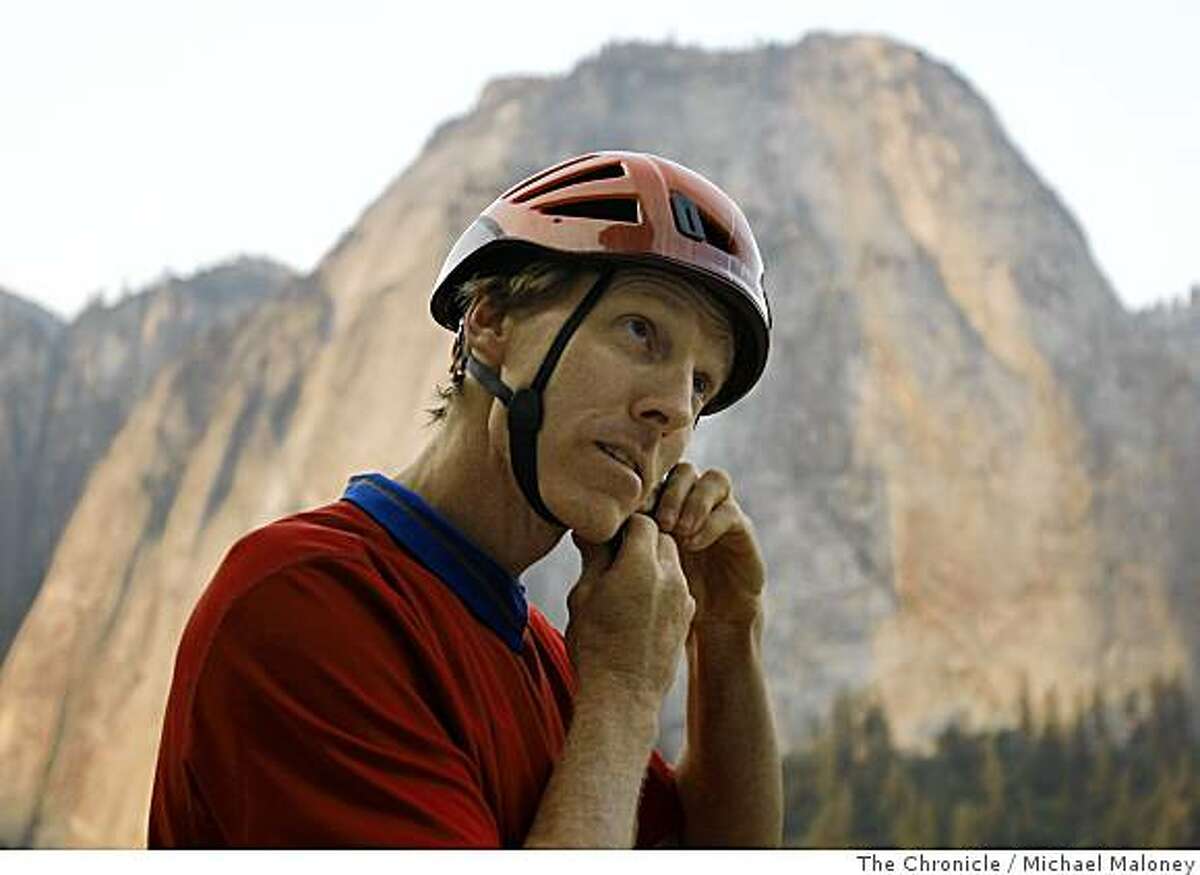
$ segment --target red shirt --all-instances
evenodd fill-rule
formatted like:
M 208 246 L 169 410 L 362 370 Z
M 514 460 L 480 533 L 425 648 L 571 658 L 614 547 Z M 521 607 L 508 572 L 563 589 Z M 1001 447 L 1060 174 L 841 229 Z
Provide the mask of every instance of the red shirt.
M 412 493 L 378 474 L 353 479 L 346 500 L 275 522 L 236 543 L 196 606 L 180 643 L 162 732 L 149 823 L 149 847 L 505 847 L 522 846 L 569 728 L 576 683 L 562 637 L 536 608 L 526 606 L 522 587 Z M 655 751 L 650 761 L 639 807 L 638 845 L 647 847 L 679 836 L 683 817 L 671 769 Z

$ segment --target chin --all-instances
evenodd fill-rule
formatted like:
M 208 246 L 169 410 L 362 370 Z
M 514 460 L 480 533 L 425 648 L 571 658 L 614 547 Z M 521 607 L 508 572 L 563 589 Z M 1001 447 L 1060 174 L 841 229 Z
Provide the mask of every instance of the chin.
M 558 517 L 583 540 L 592 543 L 604 543 L 614 537 L 624 522 L 635 511 L 626 507 L 612 496 L 579 495 L 558 503 L 563 509 L 562 513 L 555 511 Z

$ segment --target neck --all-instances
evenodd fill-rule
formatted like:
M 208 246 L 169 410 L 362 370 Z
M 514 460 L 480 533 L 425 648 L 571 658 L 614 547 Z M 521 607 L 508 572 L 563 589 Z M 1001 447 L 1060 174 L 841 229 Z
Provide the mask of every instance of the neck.
M 397 481 L 417 494 L 515 577 L 548 553 L 565 533 L 541 519 L 525 499 L 513 475 L 507 457 L 489 442 L 488 421 L 492 398 L 469 392 L 456 400 L 456 405 L 412 464 L 394 477 Z M 502 439 L 507 449 L 506 433 Z

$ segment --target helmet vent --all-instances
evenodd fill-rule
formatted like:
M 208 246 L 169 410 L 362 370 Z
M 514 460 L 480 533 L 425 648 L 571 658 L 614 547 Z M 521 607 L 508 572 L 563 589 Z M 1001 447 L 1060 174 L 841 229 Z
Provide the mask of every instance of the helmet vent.
M 731 255 L 735 254 L 733 246 L 732 235 L 714 220 L 704 210 L 699 210 L 700 223 L 703 229 L 705 242 L 726 253 Z
M 625 176 L 625 170 L 619 162 L 615 162 L 549 181 L 542 185 L 525 190 L 512 198 L 514 203 L 522 203 L 533 198 L 583 183 L 607 179 L 619 178 Z
M 630 223 L 637 224 L 640 220 L 637 200 L 632 198 L 606 198 L 564 203 L 543 207 L 538 210 L 544 214 L 554 216 L 564 216 Z
M 706 243 L 730 255 L 735 255 L 732 235 L 703 210 L 687 195 L 673 190 L 670 194 L 670 203 L 676 227 L 680 234 L 698 242 Z

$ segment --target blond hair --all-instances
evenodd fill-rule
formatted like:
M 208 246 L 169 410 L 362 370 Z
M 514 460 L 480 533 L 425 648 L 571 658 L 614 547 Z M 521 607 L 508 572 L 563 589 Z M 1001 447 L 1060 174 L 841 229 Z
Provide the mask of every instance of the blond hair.
M 477 301 L 485 299 L 499 308 L 502 314 L 537 305 L 556 297 L 583 268 L 582 264 L 569 264 L 561 260 L 541 259 L 524 263 L 512 273 L 499 272 L 475 276 L 463 282 L 454 293 L 459 312 L 466 314 Z M 467 353 L 464 327 L 461 322 L 453 345 L 449 370 L 450 381 L 435 387 L 436 404 L 427 410 L 431 425 L 444 421 L 455 399 L 462 394 L 466 371 Z

